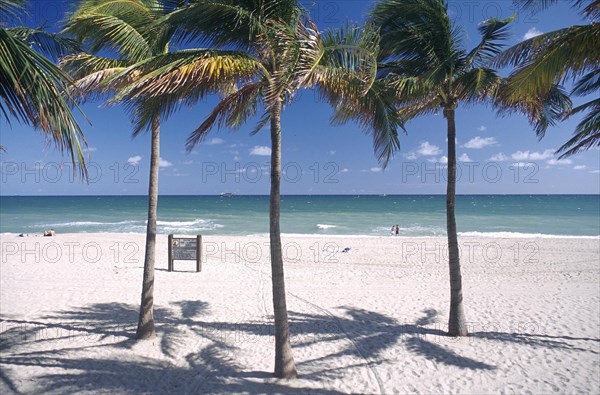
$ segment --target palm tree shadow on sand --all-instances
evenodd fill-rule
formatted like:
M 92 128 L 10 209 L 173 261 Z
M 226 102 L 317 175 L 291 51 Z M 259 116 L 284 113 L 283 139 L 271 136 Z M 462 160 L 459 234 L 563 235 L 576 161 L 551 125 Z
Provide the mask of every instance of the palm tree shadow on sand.
M 277 380 L 268 372 L 251 371 L 235 362 L 235 354 L 238 348 L 231 334 L 236 332 L 238 341 L 251 341 L 257 337 L 273 336 L 272 323 L 255 321 L 242 324 L 201 320 L 210 306 L 204 301 L 180 301 L 170 308 L 156 307 L 155 314 L 159 336 L 155 339 L 159 356 L 146 357 L 135 352 L 138 343 L 134 340 L 137 306 L 118 303 L 102 303 L 47 315 L 34 322 L 3 317 L 3 330 L 0 342 L 2 352 L 0 386 L 17 393 L 21 390 L 21 383 L 16 383 L 17 371 L 23 367 L 34 366 L 48 369 L 35 379 L 35 392 L 99 391 L 125 393 L 139 392 L 154 393 L 234 392 L 261 393 L 285 392 L 290 393 L 316 392 L 314 387 L 303 387 L 302 379 L 291 386 L 285 381 Z M 322 342 L 344 344 L 333 352 L 299 362 L 301 378 L 323 382 L 338 379 L 348 367 L 363 367 L 372 370 L 377 377 L 377 368 L 394 349 L 403 345 L 415 357 L 422 357 L 439 363 L 472 370 L 494 370 L 495 366 L 463 356 L 435 342 L 437 336 L 445 336 L 444 332 L 431 326 L 436 320 L 437 310 L 424 310 L 424 316 L 413 324 L 402 324 L 395 319 L 376 312 L 342 306 L 340 315 L 296 313 L 290 313 L 293 345 L 298 348 L 310 347 Z M 475 332 L 474 337 L 488 340 L 515 343 L 535 347 L 557 348 L 590 352 L 596 351 L 573 346 L 573 342 L 590 341 L 597 343 L 599 339 L 521 333 Z M 354 356 L 354 366 L 342 366 L 335 363 L 348 356 Z M 335 389 L 317 389 L 318 393 L 337 394 Z M 88 344 L 72 340 L 83 335 Z

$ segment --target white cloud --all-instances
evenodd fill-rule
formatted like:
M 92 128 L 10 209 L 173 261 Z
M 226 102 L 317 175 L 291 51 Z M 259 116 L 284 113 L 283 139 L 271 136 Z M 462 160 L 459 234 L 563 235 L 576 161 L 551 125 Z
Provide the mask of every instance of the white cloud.
M 349 171 L 349 169 L 347 168 L 343 168 L 341 171 L 341 173 L 348 173 Z
M 572 168 L 575 170 L 584 170 L 588 167 L 585 165 L 577 165 Z
M 533 27 L 532 27 L 524 34 L 523 39 L 523 40 L 527 40 L 540 35 L 544 33 L 540 31 L 537 28 Z
M 483 138 L 478 136 L 476 136 L 463 145 L 463 147 L 473 149 L 481 149 L 485 147 L 493 145 L 497 143 L 496 139 L 493 137 L 487 137 Z
M 270 156 L 271 154 L 271 148 L 266 146 L 256 146 L 251 149 L 250 154 L 250 155 L 257 156 Z
M 413 160 L 417 159 L 417 155 L 413 152 L 409 152 L 409 153 L 402 155 L 408 160 Z
M 331 154 L 332 156 L 336 154 L 336 151 L 334 150 L 330 150 L 329 152 L 330 156 Z
M 431 163 L 443 164 L 447 164 L 448 160 L 446 156 L 443 156 L 438 159 L 439 158 L 433 157 L 426 160 Z
M 494 155 L 488 159 L 489 161 L 496 162 L 501 162 L 506 161 L 509 159 L 506 155 L 502 153 L 497 153 L 499 154 Z
M 532 152 L 529 159 L 532 160 L 544 160 L 552 156 L 555 150 L 553 149 L 547 149 L 541 153 L 537 152 Z
M 219 138 L 213 138 L 211 139 L 206 141 L 205 144 L 208 145 L 218 145 L 223 143 L 224 141 L 223 139 Z
M 487 127 L 483 125 L 482 125 L 476 129 L 481 132 L 488 130 L 487 129 Z
M 135 156 L 129 157 L 127 160 L 127 162 L 129 165 L 136 166 L 139 164 L 142 158 L 141 156 L 137 155 Z
M 568 165 L 572 164 L 572 160 L 568 159 L 552 159 L 547 161 L 547 164 L 552 166 L 557 165 Z
M 236 156 L 233 157 L 233 161 L 240 161 L 240 157 L 236 155 Z
M 464 162 L 472 162 L 472 161 L 466 153 L 463 153 L 458 159 L 459 161 Z
M 370 170 L 372 172 L 377 173 L 382 171 L 382 168 L 380 167 L 371 167 Z
M 442 152 L 438 146 L 430 144 L 428 141 L 424 141 L 426 142 L 421 143 L 418 150 L 417 151 L 418 154 L 425 156 L 433 156 L 438 155 Z
M 173 164 L 167 160 L 163 159 L 164 158 L 159 158 L 159 166 L 160 168 L 164 168 L 172 166 Z
M 187 160 L 182 163 L 185 165 L 190 165 L 194 163 L 193 160 Z
M 432 163 L 439 163 L 445 165 L 447 162 L 448 164 L 448 157 L 446 156 L 442 156 L 438 159 L 439 158 L 431 158 L 427 159 L 427 162 Z
M 593 171 L 589 171 L 589 173 L 595 174 L 599 174 L 600 172 L 600 170 L 591 170 Z
M 521 168 L 530 167 L 534 167 L 536 166 L 535 163 L 529 162 L 516 162 L 511 164 L 512 167 L 517 167 Z
M 548 149 L 541 152 L 530 152 L 529 150 L 525 151 L 518 151 L 512 154 L 511 156 L 513 160 L 520 161 L 531 160 L 529 161 L 538 160 L 545 160 L 550 158 L 553 156 L 554 150 L 552 149 Z
M 88 153 L 97 151 L 97 148 L 95 147 L 86 147 L 82 148 L 83 153 L 84 152 L 87 152 Z

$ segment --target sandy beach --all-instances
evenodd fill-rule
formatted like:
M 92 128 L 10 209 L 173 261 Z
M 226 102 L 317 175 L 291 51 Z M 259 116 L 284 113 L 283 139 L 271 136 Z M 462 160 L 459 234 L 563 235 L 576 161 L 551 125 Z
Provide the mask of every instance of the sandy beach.
M 348 237 L 283 237 L 285 265 L 293 348 L 300 378 L 290 382 L 272 378 L 274 347 L 268 237 L 204 237 L 202 273 L 195 273 L 195 261 L 175 261 L 175 272 L 167 272 L 167 236 L 158 237 L 155 294 L 156 339 L 134 342 L 141 288 L 144 236 L 129 234 L 60 234 L 53 238 L 1 235 L 0 318 L 1 366 L 0 393 L 19 393 L 341 393 L 600 393 L 600 243 L 598 238 L 460 238 L 465 306 L 471 337 L 456 339 L 444 336 L 449 302 L 448 272 L 444 238 Z

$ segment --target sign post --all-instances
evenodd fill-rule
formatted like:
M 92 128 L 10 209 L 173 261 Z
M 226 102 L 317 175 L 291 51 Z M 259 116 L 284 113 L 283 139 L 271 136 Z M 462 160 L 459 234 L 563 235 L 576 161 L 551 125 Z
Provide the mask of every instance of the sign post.
M 202 236 L 198 234 L 195 238 L 189 237 L 185 238 L 181 237 L 174 237 L 174 234 L 168 234 L 168 272 L 174 271 L 174 260 L 196 260 L 196 272 L 201 272 L 201 254 Z

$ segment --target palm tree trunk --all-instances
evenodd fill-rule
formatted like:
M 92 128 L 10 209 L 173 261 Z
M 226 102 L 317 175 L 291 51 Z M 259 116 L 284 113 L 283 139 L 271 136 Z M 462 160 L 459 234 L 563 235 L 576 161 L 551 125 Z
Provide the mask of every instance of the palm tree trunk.
M 160 150 L 160 119 L 158 115 L 155 115 L 152 120 L 151 155 L 148 200 L 148 211 L 144 269 L 140 311 L 138 325 L 136 335 L 137 339 L 145 339 L 155 336 L 155 328 L 153 314 L 153 302 L 155 259 L 156 231 L 158 196 L 158 181 Z
M 448 176 L 446 202 L 447 218 L 447 231 L 449 254 L 450 294 L 451 294 L 448 332 L 450 336 L 468 336 L 465 316 L 463 306 L 462 281 L 455 215 L 456 170 L 457 163 L 456 156 L 456 137 L 455 114 L 454 108 L 449 108 L 444 111 L 447 122 L 448 154 Z
M 282 104 L 279 98 L 272 106 L 270 111 L 271 125 L 271 143 L 272 147 L 271 160 L 270 220 L 270 243 L 273 301 L 275 325 L 275 376 L 279 378 L 297 378 L 297 373 L 291 347 L 290 340 L 288 316 L 286 302 L 285 284 L 280 233 L 280 189 L 281 167 L 281 130 L 280 119 Z

